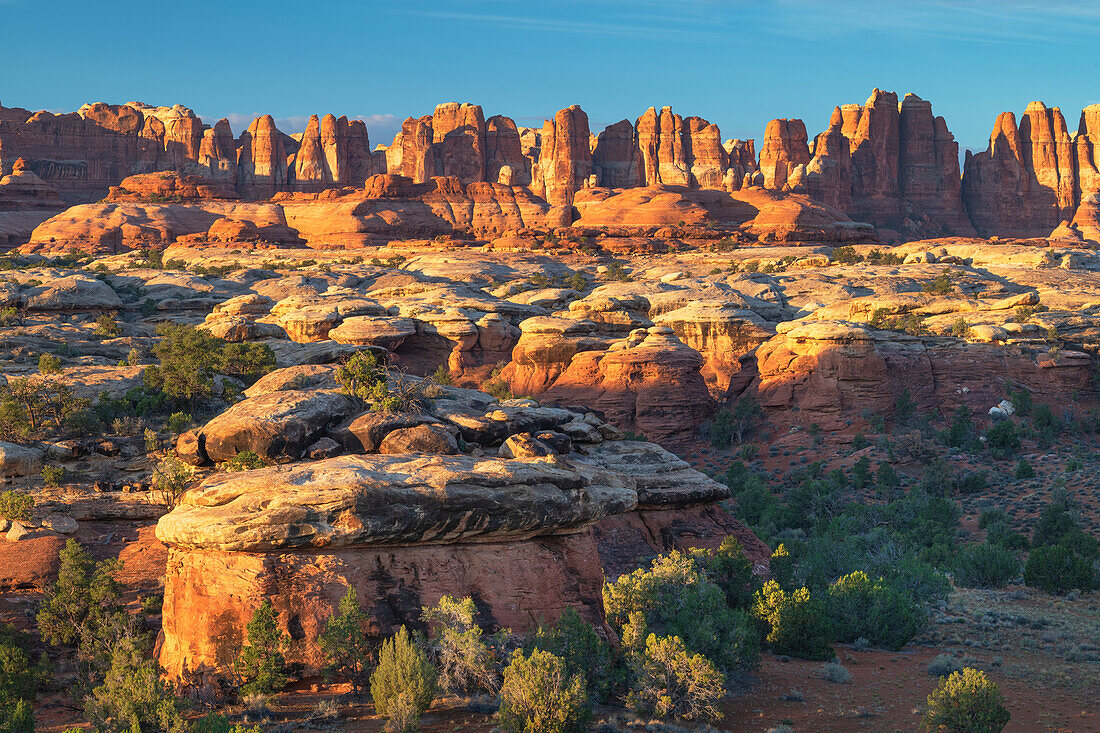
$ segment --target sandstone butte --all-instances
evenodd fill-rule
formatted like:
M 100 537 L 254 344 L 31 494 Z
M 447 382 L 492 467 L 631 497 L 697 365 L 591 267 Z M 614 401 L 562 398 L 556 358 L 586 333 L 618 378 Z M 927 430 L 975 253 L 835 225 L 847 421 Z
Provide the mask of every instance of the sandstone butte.
M 329 115 L 311 117 L 304 134 L 280 133 L 270 115 L 257 118 L 236 139 L 226 119 L 209 127 L 184 106 L 86 104 L 75 113 L 57 114 L 0 107 L 0 175 L 11 179 L 0 191 L 0 235 L 9 243 L 73 240 L 103 243 L 133 238 L 120 232 L 133 216 L 122 211 L 109 231 L 88 232 L 54 224 L 31 236 L 33 229 L 70 204 L 91 204 L 133 177 L 169 171 L 209 181 L 201 198 L 261 201 L 277 197 L 289 208 L 304 200 L 324 200 L 328 210 L 310 216 L 331 221 L 314 235 L 344 242 L 381 228 L 370 220 L 373 208 L 394 232 L 434 234 L 443 231 L 503 232 L 533 226 L 568 225 L 575 220 L 578 197 L 648 187 L 726 192 L 765 190 L 795 194 L 876 227 L 883 241 L 934 236 L 1044 237 L 1058 229 L 1061 236 L 1097 241 L 1100 182 L 1096 154 L 1100 132 L 1100 105 L 1083 109 L 1075 134 L 1060 110 L 1032 101 L 1019 120 L 1009 111 L 997 116 L 987 151 L 968 153 L 960 175 L 957 145 L 943 118 L 934 116 L 931 104 L 910 93 L 902 97 L 875 89 L 865 103 L 836 106 L 827 129 L 811 139 L 801 119 L 775 119 L 767 125 L 758 153 L 754 140 L 722 140 L 717 124 L 652 107 L 632 122 L 626 118 L 595 134 L 580 106 L 563 109 L 540 128 L 520 128 L 507 116 L 486 117 L 478 104 L 443 103 L 427 116 L 407 119 L 390 144 L 372 149 L 363 122 Z M 172 236 L 203 234 L 203 230 L 168 222 L 158 227 Z M 146 197 L 148 203 L 195 198 L 168 190 Z M 376 199 L 414 199 L 408 206 L 378 207 Z

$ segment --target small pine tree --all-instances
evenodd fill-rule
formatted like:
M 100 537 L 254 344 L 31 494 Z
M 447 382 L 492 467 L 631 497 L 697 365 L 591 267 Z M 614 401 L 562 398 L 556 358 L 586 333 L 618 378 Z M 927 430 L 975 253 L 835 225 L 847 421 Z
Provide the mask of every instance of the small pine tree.
M 95 629 L 96 624 L 109 615 L 122 610 L 120 587 L 112 575 L 118 568 L 117 562 L 94 562 L 76 539 L 69 539 L 59 555 L 60 564 L 57 581 L 49 586 L 37 613 L 37 624 L 43 639 L 53 645 L 73 645 Z
M 355 694 L 359 694 L 368 669 L 370 654 L 370 644 L 362 627 L 367 618 L 359 605 L 357 594 L 354 588 L 349 587 L 339 603 L 338 609 L 328 620 L 326 627 L 319 640 L 321 648 L 327 660 L 326 675 L 338 675 L 350 681 Z
M 557 623 L 551 626 L 540 625 L 530 642 L 529 647 L 551 652 L 563 660 L 568 674 L 582 674 L 585 678 L 587 687 L 595 700 L 603 700 L 610 691 L 612 668 L 611 647 L 599 638 L 591 625 L 585 622 L 575 608 L 569 608 L 561 614 Z
M 407 629 L 403 625 L 394 636 L 383 642 L 379 655 L 379 664 L 370 677 L 371 693 L 378 713 L 389 717 L 388 730 L 398 733 L 416 729 L 419 718 L 428 708 L 435 696 L 437 687 L 437 673 L 422 649 L 410 639 Z
M 235 670 L 242 680 L 241 692 L 245 695 L 273 693 L 286 685 L 288 679 L 283 672 L 285 665 L 285 658 L 283 652 L 288 640 L 285 634 L 280 633 L 277 624 L 277 614 L 270 600 L 265 599 L 254 612 L 246 628 L 248 642 L 243 646 L 235 664 Z
M 161 680 L 156 664 L 143 656 L 139 647 L 130 639 L 116 645 L 111 658 L 111 664 L 101 685 L 95 688 L 86 705 L 86 711 L 96 730 L 102 733 L 132 733 L 136 731 L 162 731 L 166 733 L 179 733 L 186 729 L 180 703 L 170 692 Z

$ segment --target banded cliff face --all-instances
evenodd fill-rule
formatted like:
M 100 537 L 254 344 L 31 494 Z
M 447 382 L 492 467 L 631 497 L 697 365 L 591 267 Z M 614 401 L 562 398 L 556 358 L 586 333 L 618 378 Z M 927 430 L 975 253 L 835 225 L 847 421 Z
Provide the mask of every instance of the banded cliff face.
M 330 114 L 313 116 L 301 137 L 282 134 L 269 114 L 255 119 L 237 139 L 224 118 L 209 128 L 185 106 L 155 107 L 136 102 L 123 105 L 87 104 L 75 113 L 61 115 L 0 107 L 0 175 L 10 174 L 17 159 L 68 203 L 96 201 L 129 175 L 174 171 L 226 183 L 245 199 L 266 199 L 279 192 L 320 192 L 330 188 L 363 187 L 373 174 L 400 175 L 419 185 L 439 176 L 465 185 L 487 183 L 529 188 L 532 194 L 555 206 L 571 206 L 579 190 L 591 187 L 610 189 L 662 186 L 736 191 L 747 186 L 802 193 L 882 230 L 884 238 L 951 235 L 1047 236 L 1065 222 L 1060 235 L 1100 238 L 1100 104 L 1085 108 L 1073 135 L 1061 110 L 1033 101 L 1019 118 L 1007 111 L 998 116 L 986 151 L 968 154 L 960 176 L 957 144 L 944 119 L 934 115 L 930 103 L 910 93 L 902 97 L 876 89 L 864 103 L 836 106 L 826 129 L 811 140 L 801 119 L 775 119 L 768 124 L 757 157 L 755 140 L 722 140 L 718 126 L 702 118 L 677 114 L 669 107 L 650 108 L 633 122 L 622 119 L 593 137 L 585 112 L 575 105 L 559 111 L 540 128 L 522 128 L 501 114 L 487 118 L 479 105 L 454 102 L 439 104 L 429 116 L 407 118 L 390 145 L 372 151 L 364 122 Z

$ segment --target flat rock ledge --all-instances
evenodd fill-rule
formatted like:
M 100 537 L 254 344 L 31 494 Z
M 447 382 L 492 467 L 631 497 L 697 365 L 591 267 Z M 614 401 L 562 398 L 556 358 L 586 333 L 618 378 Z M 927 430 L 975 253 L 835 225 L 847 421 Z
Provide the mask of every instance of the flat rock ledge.
M 181 504 L 160 520 L 155 533 L 160 540 L 175 547 L 243 552 L 271 552 L 291 549 L 514 541 L 542 535 L 569 533 L 605 517 L 636 509 L 639 495 L 633 478 L 595 465 L 553 456 L 525 460 L 416 454 L 343 456 L 287 468 L 279 466 L 211 477 L 186 495 Z

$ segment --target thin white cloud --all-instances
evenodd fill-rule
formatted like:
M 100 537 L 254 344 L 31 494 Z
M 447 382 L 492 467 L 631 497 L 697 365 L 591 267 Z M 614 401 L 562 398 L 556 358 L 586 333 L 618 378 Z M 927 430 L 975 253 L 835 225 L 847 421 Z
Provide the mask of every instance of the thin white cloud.
M 663 0 L 557 0 L 546 13 L 531 5 L 508 2 L 481 3 L 487 10 L 471 10 L 466 2 L 437 3 L 437 8 L 398 6 L 390 12 L 451 22 L 484 25 L 536 32 L 693 42 L 725 40 L 756 25 L 755 32 L 795 39 L 818 40 L 858 32 L 904 33 L 948 40 L 1013 45 L 1033 45 L 1051 42 L 1093 42 L 1100 24 L 1100 4 L 1092 0 L 778 0 L 679 0 L 671 4 Z

